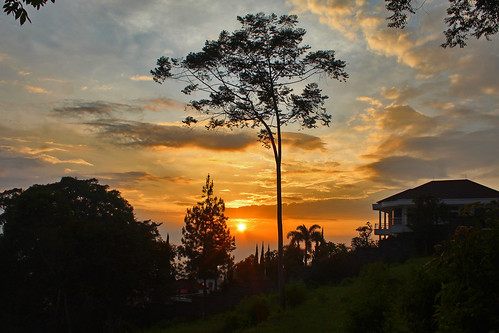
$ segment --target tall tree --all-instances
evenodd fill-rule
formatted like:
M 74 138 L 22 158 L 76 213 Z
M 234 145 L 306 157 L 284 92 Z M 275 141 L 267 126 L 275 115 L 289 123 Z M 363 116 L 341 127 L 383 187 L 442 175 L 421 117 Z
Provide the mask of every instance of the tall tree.
M 232 259 L 231 253 L 235 248 L 235 239 L 231 234 L 226 222 L 228 218 L 224 215 L 225 207 L 223 199 L 214 196 L 213 191 L 213 182 L 208 174 L 202 191 L 204 200 L 198 203 L 190 209 L 188 209 L 184 220 L 186 225 L 182 228 L 182 244 L 179 248 L 180 254 L 187 259 L 186 264 L 186 270 L 190 277 L 203 280 L 206 293 L 206 280 L 211 278 L 216 279 L 220 276 L 222 269 L 227 267 Z
M 177 79 L 188 83 L 182 92 L 189 94 L 197 91 L 207 94 L 207 98 L 192 100 L 188 106 L 204 114 L 209 115 L 207 127 L 212 129 L 218 127 L 243 127 L 260 128 L 258 138 L 268 148 L 272 148 L 275 161 L 278 240 L 278 266 L 280 303 L 284 308 L 283 243 L 281 174 L 282 150 L 281 128 L 284 124 L 297 123 L 306 128 L 313 128 L 319 125 L 329 125 L 331 118 L 323 106 L 328 96 L 324 96 L 316 83 L 308 83 L 303 88 L 303 83 L 312 77 L 321 74 L 343 82 L 348 76 L 344 69 L 346 65 L 344 61 L 335 59 L 335 51 L 310 51 L 310 46 L 301 44 L 306 31 L 297 27 L 297 15 L 284 15 L 280 17 L 274 14 L 268 15 L 260 13 L 237 18 L 243 28 L 232 33 L 222 31 L 217 40 L 207 41 L 201 52 L 190 53 L 184 58 L 174 58 L 162 57 L 158 59 L 156 68 L 151 72 L 155 81 L 161 83 L 167 79 Z M 199 121 L 190 115 L 184 122 L 189 125 Z M 295 84 L 304 90 L 299 94 L 294 94 L 292 88 Z
M 478 39 L 484 36 L 488 41 L 490 36 L 496 34 L 499 30 L 499 1 L 495 0 L 449 0 L 449 6 L 447 10 L 447 16 L 444 20 L 448 27 L 444 34 L 447 41 L 440 46 L 445 47 L 454 47 L 458 45 L 464 48 L 469 35 Z M 386 0 L 386 8 L 394 13 L 386 19 L 390 20 L 388 27 L 402 28 L 406 27 L 408 14 L 415 14 L 416 10 L 423 7 L 414 0 Z
M 321 228 L 319 225 L 315 224 L 308 228 L 304 224 L 297 227 L 295 231 L 290 231 L 287 235 L 287 239 L 291 238 L 291 244 L 298 244 L 303 241 L 305 247 L 304 254 L 304 263 L 306 267 L 307 265 L 309 255 L 312 251 L 312 242 L 318 242 L 322 241 L 322 235 L 320 231 L 317 231 Z
M 29 16 L 27 11 L 23 5 L 23 3 L 26 5 L 30 5 L 38 10 L 46 4 L 49 0 L 4 0 L 4 4 L 3 8 L 4 12 L 8 15 L 12 14 L 16 20 L 19 20 L 20 25 L 23 25 L 27 20 L 31 23 Z M 50 0 L 53 3 L 55 3 L 55 0 Z

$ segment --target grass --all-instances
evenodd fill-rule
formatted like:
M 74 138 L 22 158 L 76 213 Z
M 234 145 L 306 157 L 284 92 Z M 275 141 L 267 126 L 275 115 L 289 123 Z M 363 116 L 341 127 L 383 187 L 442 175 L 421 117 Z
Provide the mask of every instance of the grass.
M 191 333 L 203 332 L 210 333 L 230 332 L 251 333 L 270 332 L 274 333 L 305 332 L 340 332 L 359 331 L 351 327 L 359 327 L 356 322 L 358 318 L 357 313 L 364 314 L 366 305 L 372 312 L 379 311 L 371 307 L 372 298 L 376 296 L 375 307 L 384 306 L 381 292 L 370 295 L 370 291 L 375 288 L 377 283 L 389 276 L 392 282 L 403 281 L 418 268 L 428 262 L 429 258 L 414 258 L 403 264 L 390 265 L 380 264 L 372 267 L 358 277 L 346 279 L 339 285 L 328 285 L 315 288 L 307 288 L 299 284 L 288 289 L 288 298 L 294 298 L 292 306 L 288 306 L 284 312 L 279 309 L 277 295 L 268 296 L 260 295 L 244 301 L 233 310 L 222 313 L 195 322 L 169 323 L 169 328 L 154 328 L 143 333 Z M 403 332 L 403 322 L 395 322 L 396 331 Z M 367 305 L 363 298 L 363 294 L 367 296 L 368 301 Z

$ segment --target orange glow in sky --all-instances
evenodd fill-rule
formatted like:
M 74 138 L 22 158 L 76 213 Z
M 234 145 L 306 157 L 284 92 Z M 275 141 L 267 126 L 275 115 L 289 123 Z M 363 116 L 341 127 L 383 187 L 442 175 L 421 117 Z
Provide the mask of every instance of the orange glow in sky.
M 231 234 L 236 238 L 236 261 L 242 260 L 263 244 L 274 250 L 277 246 L 275 163 L 273 153 L 257 141 L 257 128 L 207 131 L 202 124 L 188 128 L 181 123 L 187 115 L 198 116 L 185 108 L 190 99 L 207 98 L 201 94 L 188 96 L 181 93 L 184 83 L 168 81 L 159 86 L 148 74 L 159 56 L 179 57 L 201 50 L 206 40 L 216 38 L 222 30 L 233 31 L 240 28 L 236 16 L 258 12 L 282 14 L 298 13 L 298 26 L 305 29 L 304 43 L 316 50 L 335 50 L 338 58 L 347 62 L 348 81 L 343 83 L 321 77 L 314 80 L 328 97 L 324 108 L 333 116 L 331 126 L 305 129 L 293 124 L 283 128 L 282 183 L 284 243 L 288 243 L 285 234 L 302 224 L 323 226 L 326 240 L 350 245 L 350 239 L 358 235 L 355 229 L 369 221 L 377 224 L 378 216 L 371 206 L 376 201 L 434 179 L 470 179 L 499 190 L 499 154 L 495 154 L 499 138 L 499 35 L 493 36 L 492 41 L 470 39 L 467 48 L 444 49 L 439 46 L 444 40 L 446 0 L 427 1 L 405 30 L 387 28 L 385 0 L 350 1 L 345 11 L 344 1 L 260 0 L 249 1 L 211 0 L 210 6 L 172 5 L 175 1 L 146 1 L 125 10 L 120 1 L 103 0 L 84 5 L 77 1 L 69 1 L 33 13 L 33 23 L 21 26 L 11 17 L 1 18 L 0 24 L 0 83 L 0 190 L 57 182 L 65 175 L 83 179 L 94 178 L 116 190 L 134 207 L 137 218 L 161 223 L 160 233 L 174 244 L 180 245 L 186 210 L 201 201 L 202 188 L 209 173 L 213 180 L 215 195 L 224 200 Z

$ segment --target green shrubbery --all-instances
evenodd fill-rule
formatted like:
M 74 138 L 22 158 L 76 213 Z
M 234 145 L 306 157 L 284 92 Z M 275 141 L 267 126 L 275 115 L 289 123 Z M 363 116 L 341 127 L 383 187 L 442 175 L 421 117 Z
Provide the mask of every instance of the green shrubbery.
M 244 300 L 232 311 L 227 315 L 224 325 L 223 332 L 231 332 L 243 328 L 255 326 L 264 321 L 267 320 L 271 312 L 271 307 L 270 309 L 271 302 L 268 296 L 261 294 Z
M 308 292 L 305 283 L 301 281 L 293 282 L 285 286 L 285 299 L 288 306 L 292 308 L 300 305 L 305 302 Z

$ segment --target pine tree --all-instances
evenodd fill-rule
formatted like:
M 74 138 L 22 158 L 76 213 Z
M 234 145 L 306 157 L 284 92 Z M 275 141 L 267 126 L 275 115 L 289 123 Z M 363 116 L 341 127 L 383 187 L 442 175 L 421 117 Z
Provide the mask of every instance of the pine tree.
M 203 280 L 206 293 L 206 280 L 212 278 L 216 280 L 225 269 L 229 266 L 232 259 L 231 253 L 235 248 L 235 239 L 231 234 L 226 222 L 228 218 L 224 215 L 225 207 L 224 200 L 213 196 L 213 182 L 208 174 L 206 179 L 206 183 L 203 189 L 203 196 L 204 200 L 198 203 L 190 209 L 188 209 L 184 220 L 186 225 L 182 228 L 182 244 L 179 249 L 182 256 L 186 258 L 185 269 L 189 277 Z

